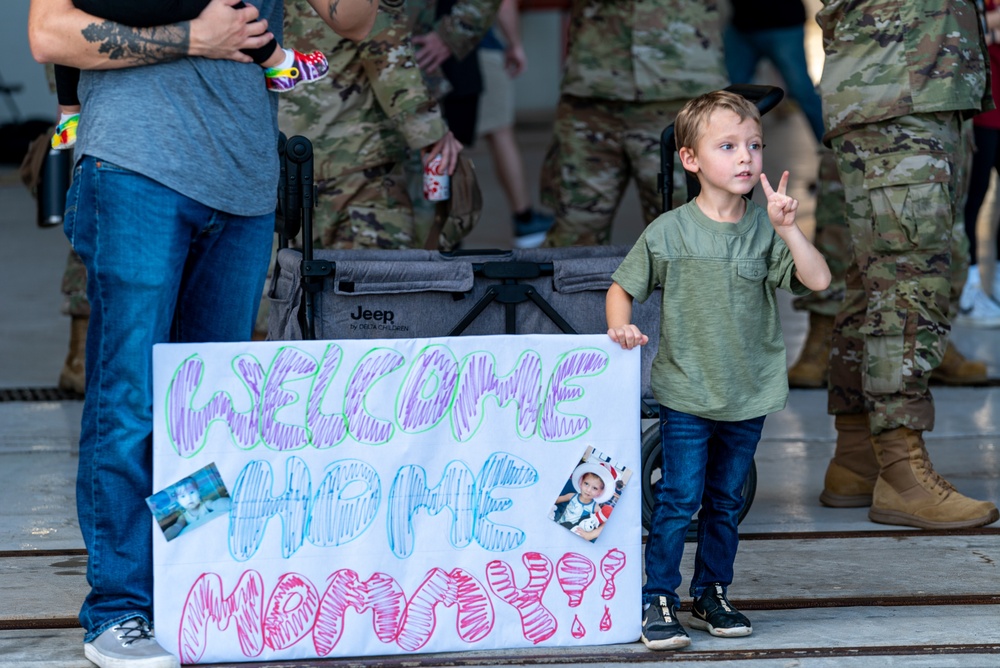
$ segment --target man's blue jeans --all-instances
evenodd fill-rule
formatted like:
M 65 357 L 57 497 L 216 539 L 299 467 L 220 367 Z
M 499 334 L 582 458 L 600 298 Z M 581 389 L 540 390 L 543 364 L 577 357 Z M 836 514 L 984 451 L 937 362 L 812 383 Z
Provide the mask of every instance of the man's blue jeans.
M 81 429 L 77 495 L 79 522 L 88 552 L 88 579 L 91 589 L 79 614 L 87 643 L 113 625 L 137 616 L 152 622 L 152 517 L 144 500 L 152 491 L 152 345 L 163 342 L 248 341 L 261 297 L 270 254 L 274 215 L 234 216 L 204 206 L 144 176 L 87 155 L 78 163 L 67 199 L 65 233 L 86 266 L 91 314 L 86 347 L 86 391 Z
M 750 83 L 761 58 L 766 57 L 772 62 L 784 81 L 789 96 L 797 102 L 804 114 L 818 142 L 822 140 L 824 126 L 821 100 L 809 75 L 804 50 L 804 30 L 803 26 L 747 32 L 742 32 L 729 25 L 724 32 L 725 62 L 732 84 Z
M 643 603 L 650 603 L 658 596 L 665 596 L 676 605 L 680 603 L 676 591 L 681 582 L 680 567 L 686 536 L 693 515 L 698 509 L 698 542 L 689 594 L 696 599 L 710 584 L 718 582 L 727 587 L 733 580 L 733 565 L 738 545 L 738 516 L 743 504 L 742 490 L 751 467 L 764 422 L 765 416 L 734 422 L 709 420 L 660 406 L 660 424 L 662 444 L 662 477 L 658 483 L 645 554 L 646 581 L 642 594 Z

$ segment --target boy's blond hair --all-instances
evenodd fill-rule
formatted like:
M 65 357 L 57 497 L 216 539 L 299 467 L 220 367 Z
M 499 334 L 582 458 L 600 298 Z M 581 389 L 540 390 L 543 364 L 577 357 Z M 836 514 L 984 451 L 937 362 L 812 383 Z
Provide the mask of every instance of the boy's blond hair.
M 712 113 L 718 110 L 726 110 L 731 111 L 738 115 L 741 122 L 750 118 L 761 128 L 761 117 L 757 106 L 741 95 L 727 91 L 721 90 L 705 94 L 691 100 L 680 111 L 674 122 L 674 132 L 676 145 L 678 149 L 686 147 L 693 150 L 705 127 Z

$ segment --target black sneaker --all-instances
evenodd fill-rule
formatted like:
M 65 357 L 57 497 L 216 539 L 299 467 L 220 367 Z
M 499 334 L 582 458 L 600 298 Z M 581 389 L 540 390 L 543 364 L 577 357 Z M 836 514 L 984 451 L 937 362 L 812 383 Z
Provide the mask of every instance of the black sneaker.
M 690 625 L 694 628 L 708 631 L 711 635 L 721 637 L 735 637 L 748 636 L 753 632 L 751 622 L 728 601 L 723 585 L 713 582 L 693 604 Z
M 660 596 L 643 611 L 641 640 L 650 650 L 669 650 L 682 648 L 690 645 L 690 637 L 677 619 L 673 605 L 669 603 L 667 597 Z

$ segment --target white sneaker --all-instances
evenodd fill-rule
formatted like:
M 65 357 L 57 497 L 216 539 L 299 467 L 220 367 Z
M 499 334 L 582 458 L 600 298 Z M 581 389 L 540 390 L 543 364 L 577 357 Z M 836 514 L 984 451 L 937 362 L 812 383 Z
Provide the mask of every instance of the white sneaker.
M 86 658 L 101 668 L 181 668 L 178 659 L 166 651 L 156 642 L 152 628 L 142 618 L 136 617 L 106 630 L 91 642 L 83 644 Z
M 984 293 L 979 285 L 971 286 L 967 283 L 962 295 L 956 320 L 956 324 L 964 326 L 982 328 L 1000 328 L 1000 304 Z
M 968 270 L 966 281 L 959 297 L 959 311 L 967 310 L 972 308 L 975 295 L 981 290 L 981 277 L 978 265 L 971 265 Z

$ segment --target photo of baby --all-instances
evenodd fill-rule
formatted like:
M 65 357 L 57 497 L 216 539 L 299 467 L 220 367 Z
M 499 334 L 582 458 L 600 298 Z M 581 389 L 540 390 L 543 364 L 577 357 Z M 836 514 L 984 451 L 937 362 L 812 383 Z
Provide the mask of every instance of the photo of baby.
M 590 542 L 594 542 L 601 533 L 631 475 L 631 470 L 612 461 L 589 445 L 550 510 L 550 519 Z
M 212 463 L 147 498 L 146 501 L 167 541 L 196 529 L 214 519 L 228 515 L 231 503 L 226 487 L 215 464 Z

